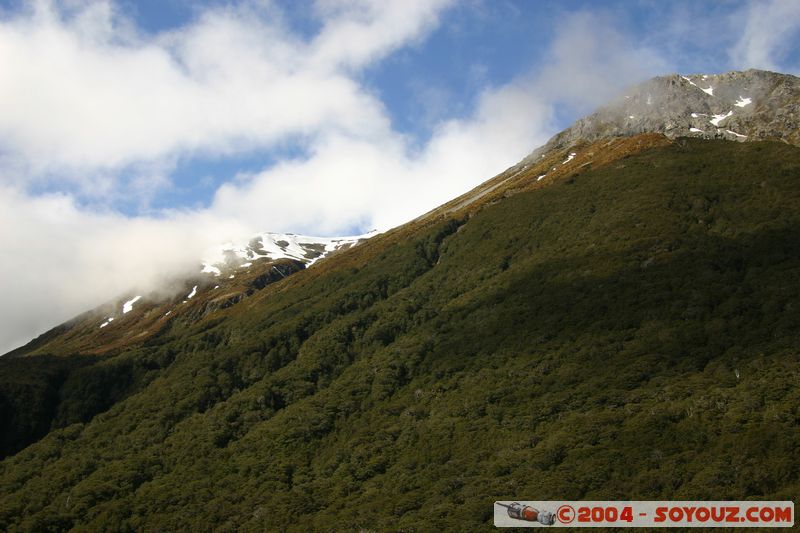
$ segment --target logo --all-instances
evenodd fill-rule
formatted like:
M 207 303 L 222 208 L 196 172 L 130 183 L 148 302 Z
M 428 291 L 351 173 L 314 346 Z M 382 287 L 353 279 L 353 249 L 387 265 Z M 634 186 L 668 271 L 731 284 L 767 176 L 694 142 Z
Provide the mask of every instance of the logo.
M 531 501 L 522 500 L 508 502 L 496 501 L 494 507 L 494 526 L 499 527 L 599 527 L 611 528 L 640 527 L 669 527 L 690 528 L 697 527 L 754 528 L 776 527 L 785 528 L 794 526 L 794 503 L 790 501 Z
M 555 521 L 555 517 L 553 513 L 545 510 L 540 510 L 531 506 L 523 505 L 518 502 L 514 502 L 507 504 L 500 502 L 494 502 L 499 506 L 506 509 L 508 515 L 511 519 L 530 522 L 537 522 L 543 525 L 553 525 Z

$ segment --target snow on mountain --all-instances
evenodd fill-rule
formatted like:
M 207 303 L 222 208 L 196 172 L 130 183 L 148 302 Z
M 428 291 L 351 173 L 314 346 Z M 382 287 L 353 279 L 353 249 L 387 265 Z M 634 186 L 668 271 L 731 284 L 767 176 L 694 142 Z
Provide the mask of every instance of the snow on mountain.
M 309 266 L 334 252 L 354 246 L 360 241 L 376 235 L 377 230 L 362 235 L 342 237 L 319 237 L 305 236 L 288 233 L 263 233 L 246 240 L 229 242 L 210 249 L 203 255 L 201 272 L 221 276 L 223 270 L 227 270 L 250 267 L 255 260 L 264 259 L 270 261 L 289 259 L 300 261 Z
M 133 305 L 143 297 L 140 295 L 138 295 L 133 298 L 127 301 L 123 304 L 122 313 L 126 314 L 133 310 Z
M 201 262 L 200 277 L 188 280 L 191 290 L 178 300 L 169 305 L 181 306 L 187 304 L 202 292 L 219 289 L 220 285 L 203 278 L 204 274 L 212 278 L 222 278 L 233 281 L 236 277 L 235 272 L 244 269 L 249 269 L 260 262 L 271 271 L 276 271 L 281 278 L 299 269 L 274 266 L 273 262 L 283 259 L 299 261 L 307 267 L 335 252 L 349 248 L 377 234 L 377 230 L 362 235 L 342 237 L 316 237 L 297 235 L 289 233 L 263 233 L 246 240 L 234 241 L 215 246 L 204 253 Z M 121 313 L 116 310 L 103 315 L 104 321 L 99 325 L 100 329 L 106 328 L 117 318 L 128 317 L 141 313 L 130 313 L 143 296 L 135 295 L 125 300 L 122 304 Z M 145 298 L 147 306 L 165 304 L 161 296 Z M 164 317 L 171 315 L 173 308 L 160 315 Z

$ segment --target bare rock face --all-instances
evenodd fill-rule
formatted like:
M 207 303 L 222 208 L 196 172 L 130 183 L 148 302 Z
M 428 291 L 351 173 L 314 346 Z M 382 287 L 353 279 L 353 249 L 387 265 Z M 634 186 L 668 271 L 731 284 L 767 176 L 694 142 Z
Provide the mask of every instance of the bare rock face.
M 800 146 L 800 78 L 790 75 L 752 69 L 716 75 L 671 75 L 654 78 L 630 89 L 620 98 L 589 116 L 582 118 L 529 155 L 523 163 L 530 163 L 552 150 L 567 148 L 579 142 L 592 142 L 605 138 L 628 136 L 644 133 L 661 133 L 670 138 L 688 136 L 712 139 L 721 138 L 740 142 L 773 139 Z

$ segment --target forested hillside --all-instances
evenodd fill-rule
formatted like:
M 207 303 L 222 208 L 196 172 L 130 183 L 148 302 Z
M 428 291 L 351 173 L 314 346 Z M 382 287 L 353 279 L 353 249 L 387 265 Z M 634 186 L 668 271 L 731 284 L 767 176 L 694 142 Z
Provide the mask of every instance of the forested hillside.
M 472 531 L 492 529 L 492 503 L 499 499 L 796 499 L 800 493 L 800 155 L 799 148 L 779 143 L 680 139 L 593 169 L 589 164 L 538 189 L 511 194 L 471 214 L 455 213 L 384 236 L 270 286 L 237 305 L 208 314 L 198 321 L 176 321 L 141 345 L 86 359 L 28 358 L 24 362 L 48 368 L 40 373 L 13 360 L 0 360 L 2 408 L 30 426 L 22 427 L 3 416 L 18 445 L 43 437 L 0 463 L 0 529 L 7 531 L 323 530 Z M 22 401 L 21 390 L 40 403 Z

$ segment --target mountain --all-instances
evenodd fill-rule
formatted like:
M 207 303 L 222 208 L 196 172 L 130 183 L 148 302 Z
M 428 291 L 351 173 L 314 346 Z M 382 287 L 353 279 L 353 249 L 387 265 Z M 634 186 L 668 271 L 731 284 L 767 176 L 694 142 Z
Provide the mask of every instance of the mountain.
M 29 356 L 0 359 L 0 410 L 5 458 L 0 465 L 0 528 L 8 531 L 75 530 L 157 531 L 195 528 L 221 530 L 491 530 L 492 501 L 507 499 L 795 499 L 800 492 L 800 389 L 796 386 L 800 370 L 800 148 L 775 117 L 790 117 L 798 101 L 772 102 L 752 93 L 750 124 L 772 124 L 771 140 L 752 142 L 664 134 L 653 116 L 653 131 L 561 134 L 516 166 L 411 223 L 375 236 L 257 289 L 251 283 L 291 257 L 239 263 L 268 245 L 235 246 L 230 305 L 211 306 L 213 287 L 187 298 L 193 284 L 171 301 L 171 318 L 145 336 L 104 343 L 96 316 L 85 336 L 68 324 L 25 352 Z M 773 79 L 774 74 L 749 71 L 745 75 Z M 146 310 L 144 297 L 130 313 Z M 736 133 L 758 137 L 740 125 Z

